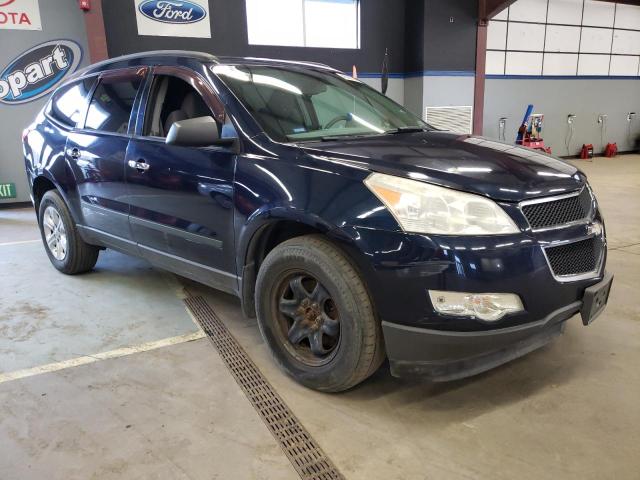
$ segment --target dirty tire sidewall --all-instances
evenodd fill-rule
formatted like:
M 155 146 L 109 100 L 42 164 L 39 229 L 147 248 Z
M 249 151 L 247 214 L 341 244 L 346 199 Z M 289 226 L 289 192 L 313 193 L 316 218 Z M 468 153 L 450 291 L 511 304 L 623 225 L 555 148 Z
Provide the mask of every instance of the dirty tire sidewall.
M 384 357 L 380 325 L 374 314 L 369 296 L 360 276 L 343 253 L 322 237 L 312 235 L 292 239 L 276 247 L 267 257 L 260 268 L 256 288 L 256 301 L 258 322 L 261 332 L 275 359 L 288 374 L 304 385 L 320 391 L 335 392 L 346 390 L 361 382 L 376 370 Z M 284 345 L 276 329 L 280 328 L 277 319 L 272 318 L 272 299 L 277 298 L 277 290 L 281 280 L 289 273 L 302 270 L 316 277 L 328 291 L 338 308 L 341 328 L 339 345 L 328 363 L 318 366 L 309 366 L 295 358 Z
M 99 251 L 98 247 L 86 244 L 79 235 L 74 222 L 68 209 L 61 195 L 56 190 L 51 190 L 45 193 L 40 203 L 38 214 L 38 221 L 41 235 L 46 253 L 54 267 L 65 274 L 74 274 L 86 272 L 94 267 L 98 257 Z M 54 207 L 62 219 L 67 237 L 67 251 L 64 259 L 59 260 L 54 257 L 47 244 L 43 224 L 44 213 L 46 208 L 51 206 Z

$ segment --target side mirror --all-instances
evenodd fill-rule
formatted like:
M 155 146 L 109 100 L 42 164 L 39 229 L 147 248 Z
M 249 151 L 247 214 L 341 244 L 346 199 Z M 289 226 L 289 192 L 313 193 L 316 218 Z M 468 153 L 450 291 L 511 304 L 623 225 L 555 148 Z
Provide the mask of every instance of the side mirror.
M 220 138 L 216 121 L 210 116 L 205 116 L 173 122 L 166 139 L 166 144 L 181 146 L 202 147 L 216 145 L 224 146 L 234 144 L 235 138 Z

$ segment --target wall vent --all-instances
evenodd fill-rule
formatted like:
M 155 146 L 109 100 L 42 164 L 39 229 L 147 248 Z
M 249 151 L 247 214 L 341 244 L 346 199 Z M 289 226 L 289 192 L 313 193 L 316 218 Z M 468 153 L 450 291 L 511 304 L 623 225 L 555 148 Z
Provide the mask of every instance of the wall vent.
M 435 127 L 444 130 L 450 131 L 455 133 L 468 134 L 472 134 L 473 110 L 473 106 L 444 106 L 440 107 L 426 107 L 426 122 Z

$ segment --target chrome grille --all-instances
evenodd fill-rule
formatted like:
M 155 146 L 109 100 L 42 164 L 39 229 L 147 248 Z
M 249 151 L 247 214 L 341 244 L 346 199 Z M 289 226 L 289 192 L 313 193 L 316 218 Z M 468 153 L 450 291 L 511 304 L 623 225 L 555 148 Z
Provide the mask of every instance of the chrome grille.
M 584 240 L 552 247 L 545 248 L 545 252 L 550 266 L 555 276 L 560 277 L 574 276 L 588 273 L 596 271 L 602 254 L 602 249 L 599 242 L 595 236 Z
M 522 203 L 521 208 L 522 211 L 533 230 L 539 230 L 558 227 L 586 220 L 590 217 L 592 209 L 592 197 L 589 189 L 585 187 L 579 194 L 575 194 L 547 199 L 534 200 Z

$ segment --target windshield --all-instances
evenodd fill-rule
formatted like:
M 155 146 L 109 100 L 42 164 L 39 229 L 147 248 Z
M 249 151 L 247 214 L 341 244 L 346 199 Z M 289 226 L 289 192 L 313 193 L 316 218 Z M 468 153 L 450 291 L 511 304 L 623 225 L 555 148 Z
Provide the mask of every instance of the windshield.
M 276 141 L 285 142 L 311 141 L 342 136 L 364 136 L 427 129 L 428 125 L 401 106 L 364 84 L 340 73 L 328 72 L 296 67 L 229 65 L 216 65 L 211 68 L 233 92 L 269 136 Z

